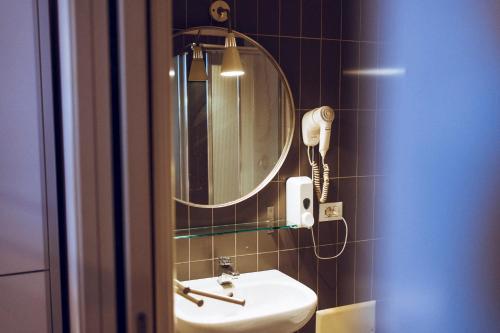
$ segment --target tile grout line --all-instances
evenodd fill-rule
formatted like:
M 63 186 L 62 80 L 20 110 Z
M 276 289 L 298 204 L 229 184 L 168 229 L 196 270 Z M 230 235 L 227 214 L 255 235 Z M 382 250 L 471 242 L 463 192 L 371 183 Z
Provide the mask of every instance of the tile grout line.
M 323 98 L 322 94 L 323 86 L 322 78 L 323 58 L 323 0 L 320 0 L 320 51 L 319 58 L 320 56 L 319 69 L 320 76 L 319 79 L 319 103 L 321 106 Z M 316 261 L 316 292 L 318 299 L 318 304 L 320 299 L 319 290 L 319 264 L 320 259 L 315 257 Z M 318 243 L 320 243 L 319 237 L 320 233 L 320 226 L 318 221 L 317 235 Z M 319 253 L 319 248 L 318 251 Z
M 377 136 L 378 118 L 378 111 L 375 115 L 374 124 L 374 145 L 373 149 L 374 153 L 373 155 L 374 163 L 373 167 L 374 169 L 374 173 L 376 173 L 377 163 L 378 161 L 377 156 L 378 134 Z M 372 199 L 373 203 L 372 212 L 372 237 L 376 237 L 375 230 L 375 223 L 376 201 L 377 179 L 375 176 L 373 179 L 373 186 Z M 373 299 L 374 275 L 375 245 L 375 241 L 373 241 L 371 248 L 371 266 L 370 289 L 370 299 Z M 375 109 L 378 110 L 379 105 L 378 97 L 379 95 L 379 88 L 378 84 L 379 82 L 378 78 L 375 82 Z M 380 64 L 380 49 L 377 45 L 376 54 L 376 62 L 378 68 Z M 377 39 L 379 35 L 379 19 L 377 14 Z
M 282 5 L 282 1 L 280 0 L 278 6 L 279 4 L 278 17 L 278 52 L 278 61 L 280 64 L 281 60 L 281 23 Z M 278 192 L 277 201 L 277 212 L 273 215 L 273 221 L 277 215 L 279 221 L 280 219 L 280 206 L 281 196 L 280 185 L 279 183 L 275 186 L 277 186 L 277 194 Z M 277 265 L 279 270 L 279 266 L 280 260 L 279 262 L 280 240 L 280 231 L 278 228 L 277 233 Z M 280 173 L 281 167 L 277 175 L 278 179 L 280 179 Z M 285 219 L 286 221 L 286 217 L 285 215 Z
M 360 44 L 384 44 L 383 42 L 368 40 L 355 40 L 349 39 L 321 37 L 322 36 L 316 37 L 303 36 L 283 35 L 270 34 L 252 33 L 247 33 L 246 35 L 252 36 L 263 37 L 286 38 L 293 39 L 314 40 L 318 40 L 322 39 L 326 41 L 346 42 Z M 183 29 L 178 29 L 181 30 Z
M 367 239 L 356 241 L 348 241 L 347 243 L 348 245 L 352 245 L 362 243 L 379 241 L 383 238 L 370 238 L 372 239 Z M 303 249 L 312 249 L 313 247 L 311 244 L 310 246 L 306 246 L 293 248 L 284 249 L 280 250 L 279 252 L 283 252 L 296 251 Z M 211 261 L 213 260 L 209 258 L 207 259 L 200 259 L 189 261 L 183 261 L 177 262 L 174 264 L 185 264 L 191 262 L 196 262 Z M 336 243 L 328 243 L 320 245 L 317 246 L 319 247 L 325 247 L 338 246 L 343 245 L 343 242 L 338 242 Z M 248 253 L 240 255 L 238 255 L 238 257 L 242 257 L 256 255 L 257 253 L 258 252 L 251 252 L 253 253 Z M 278 252 L 278 251 L 263 251 L 265 252 L 261 252 L 258 254 L 265 254 Z
M 342 41 L 339 41 L 339 59 L 338 88 L 338 105 L 341 106 L 342 82 Z M 340 159 L 341 127 L 341 119 L 340 117 L 338 128 L 338 138 L 337 161 L 337 175 L 340 176 Z M 338 306 L 338 260 L 335 260 L 335 305 Z M 342 40 L 343 34 L 343 1 L 340 1 L 340 39 Z M 337 223 L 336 228 L 336 242 L 338 242 L 339 227 Z M 340 182 L 338 182 L 337 193 L 337 201 L 339 198 L 339 194 Z
M 299 41 L 299 96 L 298 100 L 299 108 L 302 107 L 302 38 L 300 38 Z M 303 35 L 303 20 L 302 22 L 303 14 L 303 1 L 305 0 L 300 0 L 299 19 L 299 33 L 300 37 L 304 36 Z M 301 160 L 300 137 L 300 127 L 301 113 L 299 110 L 299 147 L 298 152 L 299 156 L 298 160 L 299 166 L 298 164 L 299 170 L 299 177 L 302 173 L 301 166 Z M 297 250 L 297 278 L 300 282 L 300 252 L 301 251 Z M 300 230 L 297 233 L 297 241 L 300 248 Z
M 188 276 L 190 280 L 191 278 L 191 243 L 191 239 L 188 239 Z M 188 225 L 191 230 L 191 225 L 190 212 L 191 208 L 189 207 L 187 207 L 187 211 Z
M 356 176 L 358 176 L 359 170 L 359 111 L 356 114 Z M 355 203 L 354 226 L 354 240 L 358 239 L 357 238 L 357 234 L 358 200 L 358 180 L 356 177 Z M 356 302 L 356 282 L 357 250 L 357 246 L 354 246 L 354 258 L 353 287 L 353 301 Z M 359 7 L 359 15 L 358 38 L 362 37 L 361 36 L 362 16 L 362 4 L 360 0 Z M 359 109 L 360 99 L 360 80 L 358 76 L 357 81 L 356 106 L 356 109 Z M 358 44 L 358 60 L 357 67 L 360 68 L 361 58 L 361 48 Z

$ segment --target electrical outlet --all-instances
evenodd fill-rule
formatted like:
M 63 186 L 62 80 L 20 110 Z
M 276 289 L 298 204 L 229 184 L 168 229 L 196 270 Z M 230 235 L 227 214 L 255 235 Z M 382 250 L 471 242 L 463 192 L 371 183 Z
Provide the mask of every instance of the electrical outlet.
M 331 203 L 323 203 L 319 205 L 319 222 L 325 221 L 340 220 L 342 219 L 343 209 L 343 203 L 341 202 L 335 202 Z

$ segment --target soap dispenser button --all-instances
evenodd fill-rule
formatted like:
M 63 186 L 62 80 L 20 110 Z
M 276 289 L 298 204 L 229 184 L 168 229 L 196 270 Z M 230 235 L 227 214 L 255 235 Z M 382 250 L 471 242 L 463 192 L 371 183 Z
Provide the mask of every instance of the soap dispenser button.
M 303 201 L 303 205 L 306 210 L 309 208 L 310 204 L 310 200 L 309 198 L 305 198 Z

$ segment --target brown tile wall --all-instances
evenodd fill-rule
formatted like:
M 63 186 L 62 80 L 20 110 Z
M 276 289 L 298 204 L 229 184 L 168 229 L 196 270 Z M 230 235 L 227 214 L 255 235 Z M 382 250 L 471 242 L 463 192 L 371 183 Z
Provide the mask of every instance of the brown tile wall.
M 227 2 L 231 5 L 236 30 L 247 34 L 265 46 L 281 65 L 291 86 L 296 106 L 296 126 L 291 150 L 277 178 L 255 196 L 239 204 L 219 209 L 200 209 L 177 204 L 177 225 L 188 227 L 224 224 L 251 222 L 266 223 L 268 206 L 274 206 L 276 219 L 285 219 L 285 182 L 288 177 L 310 174 L 305 147 L 301 142 L 299 127 L 301 116 L 310 109 L 322 105 L 332 105 L 336 114 L 327 162 L 332 170 L 329 201 L 343 201 L 344 214 L 349 226 L 348 245 L 339 259 L 318 261 L 314 254 L 309 230 L 283 230 L 272 232 L 252 232 L 176 241 L 177 253 L 176 265 L 178 278 L 182 280 L 213 276 L 218 273 L 214 258 L 230 255 L 241 273 L 275 268 L 306 284 L 317 292 L 321 309 L 374 299 L 374 254 L 379 243 L 378 216 L 374 210 L 378 183 L 381 179 L 376 156 L 376 130 L 379 105 L 376 79 L 342 75 L 342 69 L 374 67 L 378 61 L 378 54 L 383 44 L 378 42 L 377 0 L 233 0 Z M 209 0 L 174 0 L 174 31 L 194 26 L 214 25 L 208 14 Z M 320 254 L 324 256 L 333 255 L 341 248 L 344 232 L 343 223 L 325 222 L 313 228 L 320 243 Z M 314 319 L 300 332 L 314 332 Z

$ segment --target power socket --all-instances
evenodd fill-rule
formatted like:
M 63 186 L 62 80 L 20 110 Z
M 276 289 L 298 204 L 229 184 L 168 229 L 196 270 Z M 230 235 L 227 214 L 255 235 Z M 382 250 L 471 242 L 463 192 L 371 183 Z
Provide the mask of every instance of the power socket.
M 319 222 L 328 221 L 341 220 L 343 216 L 343 203 L 341 202 L 334 202 L 332 203 L 323 203 L 319 205 Z

